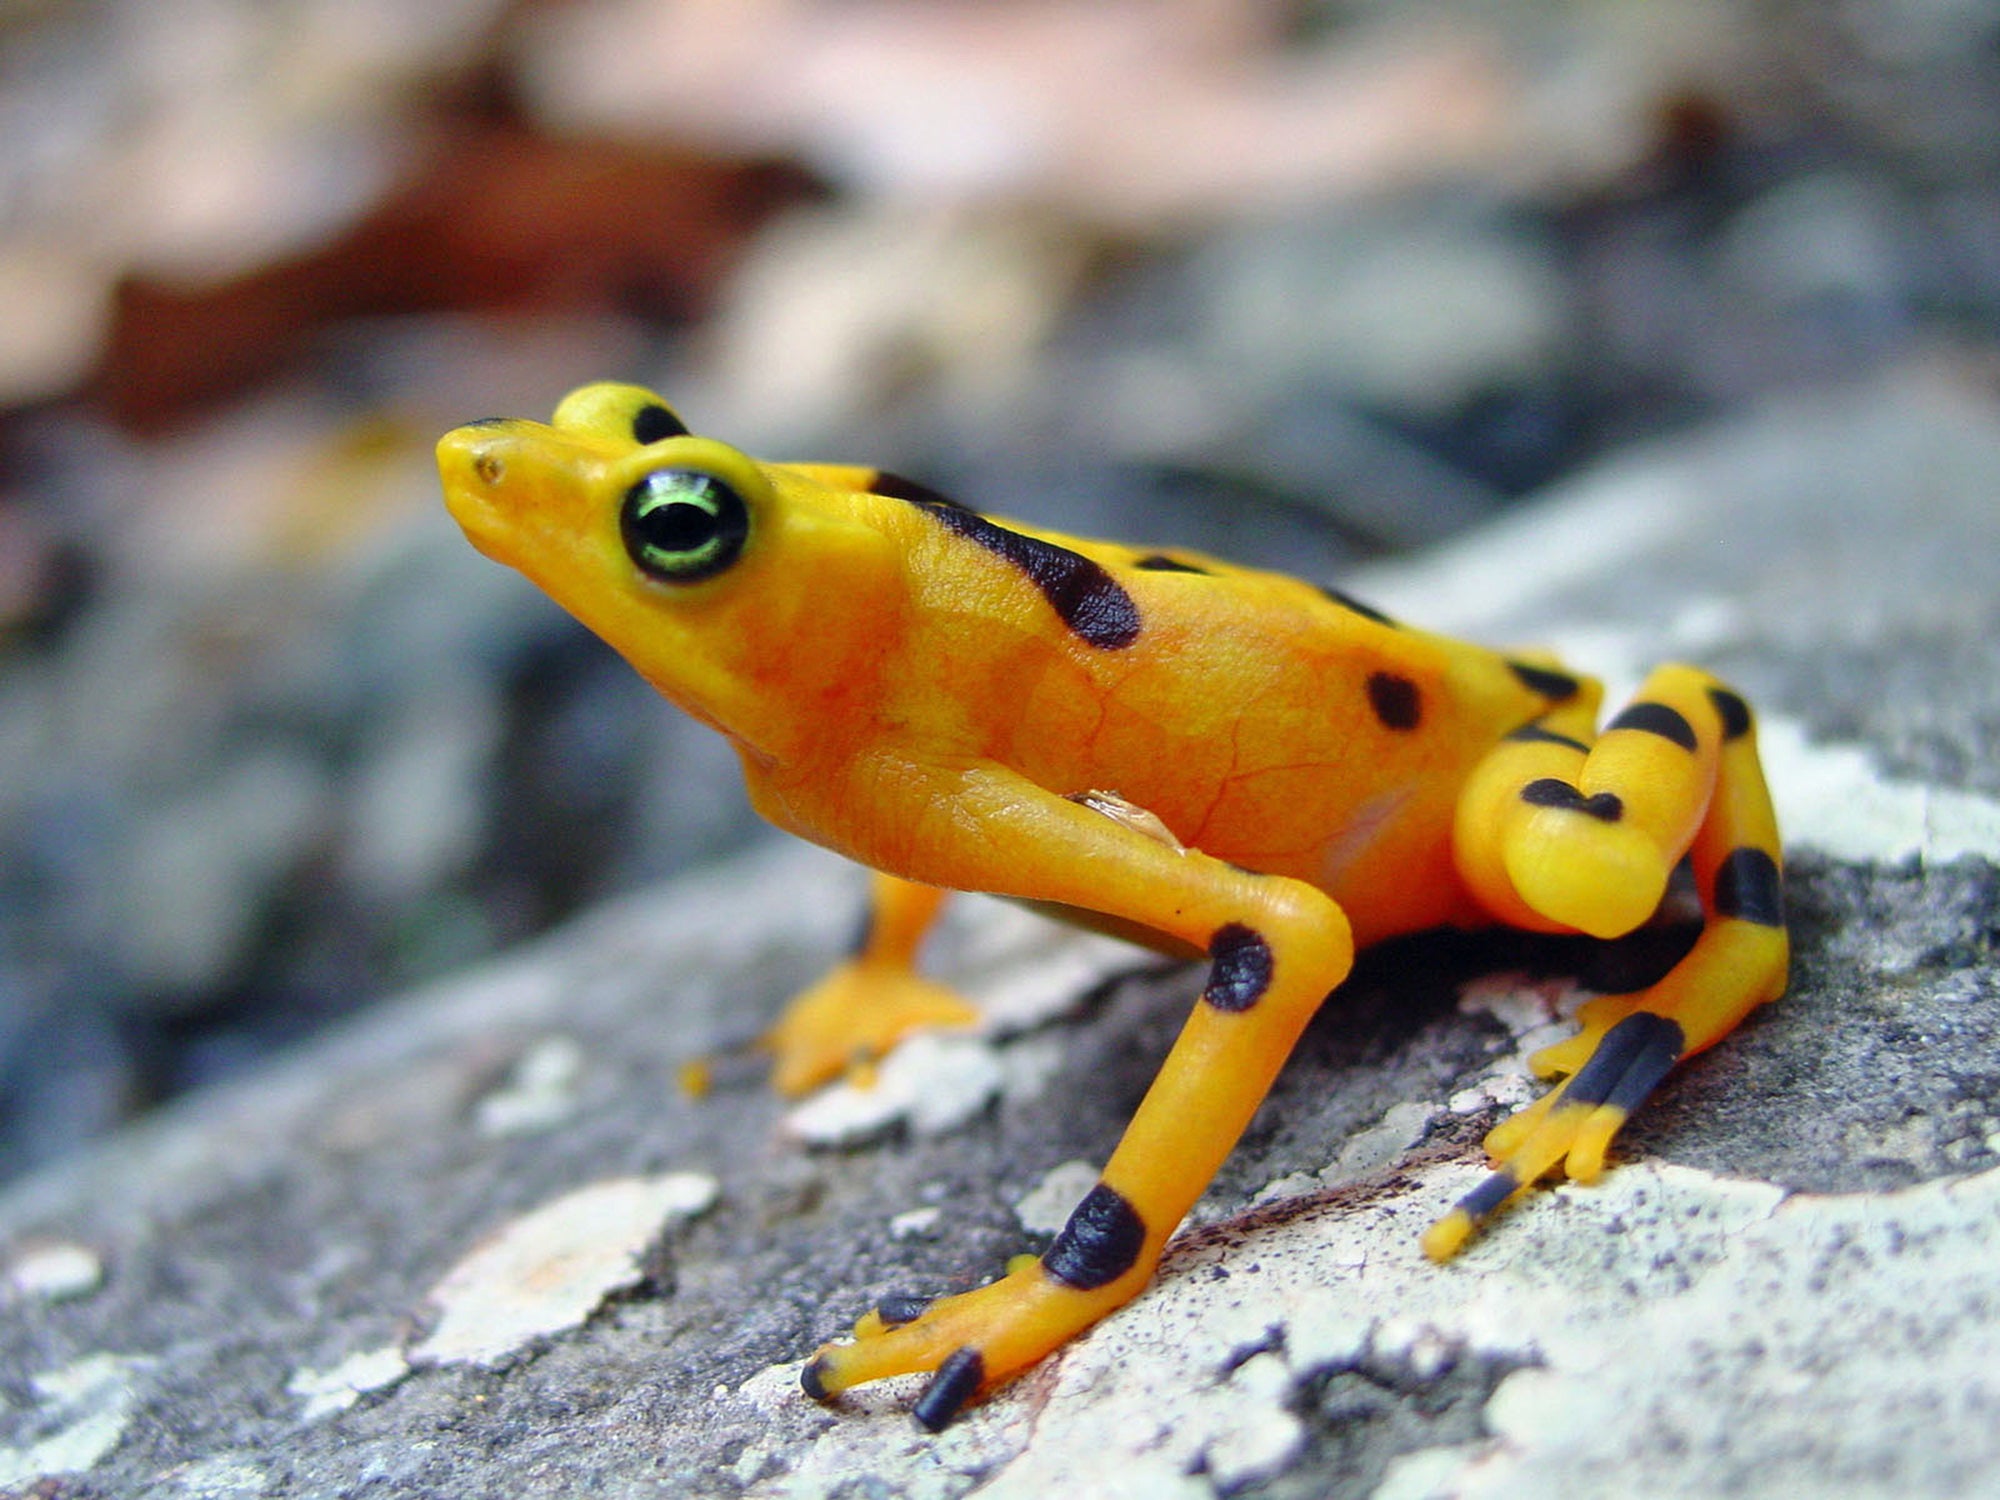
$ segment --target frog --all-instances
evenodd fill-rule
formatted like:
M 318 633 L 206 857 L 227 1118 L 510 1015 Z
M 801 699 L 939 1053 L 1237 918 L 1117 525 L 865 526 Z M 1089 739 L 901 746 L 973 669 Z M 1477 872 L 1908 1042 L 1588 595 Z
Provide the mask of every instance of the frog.
M 655 689 L 734 746 L 752 806 L 767 820 L 869 869 L 871 910 L 857 948 L 792 1002 L 766 1034 L 778 1088 L 793 1094 L 861 1069 L 914 1031 L 971 1022 L 970 1002 L 918 970 L 918 951 L 950 891 L 991 892 L 1206 961 L 1200 994 L 1097 1179 L 1041 1254 L 1021 1253 L 989 1282 L 948 1296 L 886 1298 L 803 1362 L 800 1384 L 817 1401 L 892 1375 L 927 1376 L 910 1409 L 933 1432 L 1142 1293 L 1172 1236 L 1243 1133 L 1306 1026 L 1366 946 L 1424 929 L 1506 927 L 1611 941 L 1654 918 L 1678 869 L 1690 871 L 1702 918 L 1691 948 L 1655 983 L 1584 1004 L 1576 1033 L 1530 1059 L 1552 1088 L 1485 1135 L 1488 1171 L 1424 1231 L 1421 1250 L 1439 1263 L 1544 1177 L 1596 1181 L 1619 1130 L 1675 1069 L 1785 990 L 1789 955 L 1779 834 L 1746 699 L 1700 667 L 1668 663 L 1648 673 L 1624 707 L 1600 721 L 1604 688 L 1546 653 L 1483 647 L 1424 631 L 1333 587 L 1183 549 L 1089 540 L 996 517 L 892 471 L 856 464 L 766 461 L 693 431 L 662 398 L 642 386 L 599 381 L 563 397 L 549 421 L 495 417 L 452 429 L 437 446 L 446 505 L 477 550 L 521 572 L 619 652 Z

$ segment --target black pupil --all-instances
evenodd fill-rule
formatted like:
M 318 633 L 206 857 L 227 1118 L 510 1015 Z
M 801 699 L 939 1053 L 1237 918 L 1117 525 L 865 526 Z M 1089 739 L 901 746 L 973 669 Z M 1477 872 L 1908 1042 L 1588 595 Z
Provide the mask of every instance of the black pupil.
M 647 544 L 664 552 L 679 553 L 697 550 L 715 536 L 718 518 L 712 511 L 700 505 L 686 501 L 676 501 L 649 509 L 639 520 L 639 528 Z

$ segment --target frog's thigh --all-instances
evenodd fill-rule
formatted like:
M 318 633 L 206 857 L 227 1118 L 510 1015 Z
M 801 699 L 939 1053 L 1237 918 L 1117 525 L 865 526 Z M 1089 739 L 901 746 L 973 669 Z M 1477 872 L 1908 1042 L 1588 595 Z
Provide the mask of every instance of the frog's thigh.
M 1297 881 L 1245 872 L 1033 787 L 1006 773 L 989 771 L 958 780 L 951 788 L 954 827 L 976 824 L 977 835 L 919 855 L 931 880 L 1098 911 L 1178 938 L 1209 953 L 1212 965 L 1205 990 L 1103 1173 L 1044 1256 L 1018 1265 L 998 1283 L 937 1302 L 908 1322 L 873 1313 L 857 1324 L 855 1342 L 821 1349 L 801 1377 L 808 1392 L 821 1397 L 870 1380 L 921 1369 L 939 1372 L 915 1410 L 926 1425 L 941 1426 L 970 1397 L 1035 1362 L 1143 1288 L 1169 1236 L 1235 1143 L 1316 1007 L 1348 971 L 1353 948 L 1346 918 L 1326 895 Z
M 759 1043 L 774 1056 L 772 1082 L 780 1092 L 794 1096 L 858 1066 L 865 1067 L 914 1030 L 975 1025 L 980 1013 L 953 990 L 919 975 L 914 956 L 942 907 L 947 891 L 871 871 L 869 916 L 853 955 L 793 999 Z
M 1496 752 L 1517 779 L 1516 800 L 1533 813 L 1518 818 L 1495 805 L 1483 827 L 1506 839 L 1540 842 L 1605 879 L 1633 859 L 1626 841 L 1606 840 L 1597 830 L 1635 829 L 1640 848 L 1658 850 L 1667 870 L 1688 852 L 1705 909 L 1705 925 L 1691 952 L 1656 985 L 1635 995 L 1607 997 L 1585 1006 L 1581 1034 L 1534 1057 L 1538 1073 L 1570 1075 L 1566 1083 L 1495 1129 L 1486 1140 L 1499 1168 L 1428 1234 L 1425 1247 L 1439 1258 L 1451 1254 L 1482 1219 L 1559 1162 L 1579 1181 L 1596 1177 L 1611 1139 L 1676 1062 L 1726 1035 L 1750 1009 L 1783 993 L 1788 955 L 1778 831 L 1756 750 L 1750 711 L 1736 694 L 1694 668 L 1666 667 L 1650 676 L 1633 705 L 1614 718 L 1594 747 L 1571 746 L 1569 775 L 1548 756 L 1531 765 L 1513 743 Z M 1544 772 L 1561 793 L 1524 774 Z M 1535 855 L 1505 862 L 1511 872 Z

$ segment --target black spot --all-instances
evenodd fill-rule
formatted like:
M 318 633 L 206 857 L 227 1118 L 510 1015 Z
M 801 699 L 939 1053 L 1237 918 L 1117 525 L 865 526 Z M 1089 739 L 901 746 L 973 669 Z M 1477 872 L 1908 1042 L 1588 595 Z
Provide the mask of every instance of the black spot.
M 1068 628 L 1086 643 L 1100 649 L 1119 649 L 1131 645 L 1140 635 L 1141 619 L 1135 602 L 1101 565 L 1069 549 L 1006 529 L 950 501 L 935 501 L 897 492 L 889 497 L 909 500 L 928 511 L 946 526 L 1012 563 L 1033 582 Z M 878 475 L 876 493 L 883 493 Z
M 1326 598 L 1345 609 L 1377 623 L 1394 628 L 1396 622 L 1384 613 L 1356 599 L 1342 591 L 1331 587 L 1322 587 L 1321 591 Z
M 640 407 L 634 414 L 631 426 L 633 438 L 643 446 L 677 436 L 687 435 L 688 429 L 673 412 L 663 405 L 654 403 Z
M 1752 722 L 1751 713 L 1744 699 L 1734 692 L 1721 687 L 1710 687 L 1708 693 L 1721 718 L 1726 741 L 1737 739 L 1750 730 Z
M 1211 972 L 1202 999 L 1217 1009 L 1232 1013 L 1245 1011 L 1260 1000 L 1268 988 L 1273 974 L 1274 960 L 1269 944 L 1260 934 L 1244 924 L 1229 923 L 1217 930 L 1210 943 Z
M 895 1327 L 915 1321 L 929 1306 L 934 1299 L 928 1296 L 907 1294 L 896 1294 L 883 1297 L 877 1304 L 875 1310 L 882 1322 L 889 1327 Z
M 1634 1012 L 1610 1028 L 1564 1090 L 1562 1102 L 1589 1105 L 1611 1104 L 1629 1114 L 1643 1102 L 1677 1062 L 1686 1046 L 1683 1027 L 1669 1018 L 1646 1012 Z
M 1042 1258 L 1043 1271 L 1056 1282 L 1080 1291 L 1094 1290 L 1114 1282 L 1133 1268 L 1144 1245 L 1146 1230 L 1142 1217 L 1123 1195 L 1100 1180 L 1081 1201 Z
M 1421 720 L 1422 709 L 1420 692 L 1415 683 L 1404 677 L 1386 672 L 1375 672 L 1367 679 L 1366 691 L 1371 706 L 1381 724 L 1392 730 L 1407 731 L 1415 729 Z
M 811 1399 L 822 1402 L 829 1399 L 829 1393 L 826 1389 L 822 1378 L 825 1371 L 825 1362 L 823 1358 L 815 1358 L 807 1363 L 800 1371 L 800 1383 L 802 1391 Z
M 1764 850 L 1744 845 L 1732 851 L 1719 866 L 1714 877 L 1712 909 L 1718 915 L 1776 928 L 1785 926 L 1783 878 L 1776 861 Z
M 1510 1171 L 1498 1170 L 1493 1172 L 1459 1200 L 1456 1207 L 1477 1223 L 1499 1208 L 1522 1185 Z
M 1605 726 L 1605 733 L 1615 730 L 1638 730 L 1662 737 L 1689 751 L 1697 749 L 1697 739 L 1693 728 L 1682 714 L 1668 705 L 1654 702 L 1637 702 L 1624 709 Z
M 1131 565 L 1136 569 L 1159 572 L 1169 572 L 1210 576 L 1209 570 L 1189 563 L 1183 562 L 1164 554 L 1154 553 L 1138 559 Z
M 982 1355 L 973 1348 L 960 1348 L 947 1357 L 938 1367 L 921 1395 L 912 1407 L 912 1416 L 927 1430 L 934 1433 L 944 1430 L 973 1397 L 984 1380 L 984 1364 Z
M 460 425 L 464 428 L 478 428 L 482 429 L 509 426 L 517 419 L 495 416 L 490 416 L 476 419 Z
M 1534 780 L 1522 788 L 1521 799 L 1530 805 L 1566 809 L 1609 823 L 1618 821 L 1622 816 L 1622 800 L 1614 793 L 1605 790 L 1586 798 L 1578 789 L 1559 779 L 1551 777 Z
M 1506 664 L 1520 682 L 1531 691 L 1553 702 L 1562 702 L 1573 698 L 1580 690 L 1580 680 L 1568 673 L 1509 659 Z
M 878 471 L 870 487 L 870 492 L 889 498 L 898 499 L 929 508 L 942 508 L 976 515 L 973 508 L 915 480 L 887 471 Z
M 1537 723 L 1531 722 L 1512 731 L 1506 736 L 1507 740 L 1518 743 L 1555 743 L 1580 751 L 1588 752 L 1588 746 L 1577 739 L 1549 730 Z

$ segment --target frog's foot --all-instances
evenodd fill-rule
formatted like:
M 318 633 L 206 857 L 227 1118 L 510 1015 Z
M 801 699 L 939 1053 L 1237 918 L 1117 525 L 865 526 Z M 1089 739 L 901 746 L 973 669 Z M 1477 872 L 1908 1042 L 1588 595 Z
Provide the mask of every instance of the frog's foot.
M 1687 1044 L 1682 1026 L 1669 1017 L 1635 1009 L 1630 997 L 1610 997 L 1584 1009 L 1585 1030 L 1577 1037 L 1537 1054 L 1531 1064 L 1540 1072 L 1575 1068 L 1564 1083 L 1490 1132 L 1484 1144 L 1497 1163 L 1495 1170 L 1428 1230 L 1421 1241 L 1427 1255 L 1440 1262 L 1454 1254 L 1480 1224 L 1527 1187 L 1558 1166 L 1573 1180 L 1590 1183 L 1603 1173 L 1605 1153 L 1615 1135 L 1683 1055 Z
M 858 1068 L 866 1068 L 908 1034 L 921 1029 L 967 1027 L 978 1023 L 980 1013 L 953 990 L 920 977 L 902 963 L 863 957 L 843 963 L 793 1000 L 779 1020 L 759 1040 L 759 1046 L 774 1055 L 773 1084 L 782 1094 L 797 1095 Z
M 821 1402 L 853 1386 L 897 1375 L 933 1371 L 932 1378 L 911 1409 L 916 1420 L 931 1432 L 942 1430 L 971 1401 L 1029 1367 L 1134 1295 L 1145 1278 L 1085 1290 L 1067 1285 L 1049 1273 L 1038 1257 L 1018 1256 L 1007 1275 L 987 1286 L 927 1303 L 900 1297 L 886 1301 L 855 1323 L 852 1341 L 825 1345 L 802 1367 L 801 1385 L 806 1394 Z

